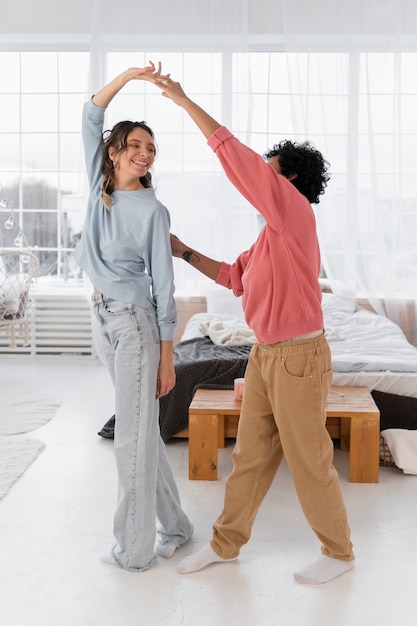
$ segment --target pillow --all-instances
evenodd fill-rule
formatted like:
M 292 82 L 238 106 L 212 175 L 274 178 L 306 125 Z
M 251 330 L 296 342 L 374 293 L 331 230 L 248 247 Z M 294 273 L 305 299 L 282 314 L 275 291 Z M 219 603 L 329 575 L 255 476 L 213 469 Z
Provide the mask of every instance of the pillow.
M 340 316 L 349 315 L 355 312 L 356 308 L 356 303 L 355 298 L 348 296 L 343 296 L 330 293 L 322 293 L 322 308 L 324 316 Z
M 207 312 L 216 315 L 228 315 L 243 318 L 244 314 L 242 306 L 242 298 L 234 295 L 233 291 L 224 287 L 219 287 L 208 292 L 206 297 L 207 301 Z
M 319 282 L 321 290 L 324 293 L 332 293 L 332 289 L 329 280 L 325 278 L 319 278 Z
M 403 470 L 404 474 L 417 474 L 417 431 L 394 428 L 381 431 L 381 435 L 386 442 L 396 466 Z

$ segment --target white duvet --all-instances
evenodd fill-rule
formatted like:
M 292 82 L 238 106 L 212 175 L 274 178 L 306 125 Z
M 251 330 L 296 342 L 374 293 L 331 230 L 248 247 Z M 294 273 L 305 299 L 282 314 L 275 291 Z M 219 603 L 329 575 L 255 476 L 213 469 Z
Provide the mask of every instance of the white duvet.
M 417 348 L 409 343 L 399 326 L 390 320 L 384 317 L 363 309 L 357 309 L 354 300 L 331 294 L 323 294 L 323 307 L 325 326 L 331 348 L 333 368 L 335 372 L 379 371 L 408 372 L 417 372 Z M 332 341 L 331 334 L 337 334 L 338 340 Z

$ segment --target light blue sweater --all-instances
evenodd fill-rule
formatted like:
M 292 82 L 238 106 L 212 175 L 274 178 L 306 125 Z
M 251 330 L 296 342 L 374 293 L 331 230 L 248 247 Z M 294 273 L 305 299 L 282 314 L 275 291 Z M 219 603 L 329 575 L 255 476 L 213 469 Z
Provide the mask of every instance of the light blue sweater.
M 97 289 L 107 297 L 144 307 L 155 306 L 161 340 L 173 340 L 177 322 L 176 317 L 172 255 L 169 236 L 170 226 L 170 216 L 166 207 L 158 201 L 152 188 L 135 191 L 114 190 L 112 194 L 113 204 L 109 212 L 102 203 L 100 186 L 101 176 L 103 122 L 106 109 L 96 106 L 90 99 L 83 107 L 83 138 L 90 193 L 82 236 L 72 255 Z

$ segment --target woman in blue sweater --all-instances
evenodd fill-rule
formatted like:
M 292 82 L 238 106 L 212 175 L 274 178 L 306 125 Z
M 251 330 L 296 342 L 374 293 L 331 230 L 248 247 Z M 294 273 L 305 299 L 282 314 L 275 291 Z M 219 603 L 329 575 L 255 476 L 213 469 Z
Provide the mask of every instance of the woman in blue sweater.
M 178 491 L 159 431 L 159 398 L 174 388 L 173 341 L 176 324 L 173 271 L 169 233 L 170 217 L 167 209 L 155 198 L 150 171 L 154 161 L 156 149 L 152 130 L 143 122 L 121 121 L 110 132 L 102 134 L 106 108 L 123 86 L 131 80 L 148 80 L 158 73 L 152 63 L 144 68 L 130 68 L 111 81 L 85 104 L 83 112 L 83 137 L 90 194 L 82 237 L 74 253 L 75 258 L 94 286 L 94 312 L 100 324 L 103 353 L 115 390 L 115 411 L 118 416 L 115 431 L 115 453 L 118 475 L 118 498 L 114 521 L 115 544 L 103 555 L 102 560 L 129 570 L 143 571 L 152 566 L 157 555 L 168 557 L 192 535 L 193 527 L 181 507 Z

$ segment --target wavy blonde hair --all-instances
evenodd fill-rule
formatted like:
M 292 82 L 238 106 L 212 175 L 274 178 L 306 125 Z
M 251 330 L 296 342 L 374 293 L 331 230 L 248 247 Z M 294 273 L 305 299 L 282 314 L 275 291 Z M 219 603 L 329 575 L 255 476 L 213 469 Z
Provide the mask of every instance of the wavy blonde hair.
M 113 147 L 115 151 L 115 161 L 127 148 L 127 139 L 133 129 L 138 128 L 144 129 L 154 140 L 154 134 L 150 127 L 143 121 L 139 122 L 134 122 L 126 120 L 118 123 L 109 131 L 103 132 L 103 158 L 101 168 L 102 177 L 101 186 L 101 194 L 104 206 L 109 211 L 113 203 L 111 195 L 115 187 L 115 181 L 114 164 L 109 155 L 109 148 Z M 145 176 L 139 178 L 140 183 L 146 188 L 152 187 L 152 177 L 150 172 L 147 172 Z

